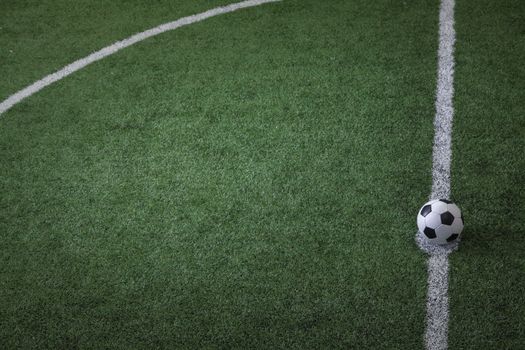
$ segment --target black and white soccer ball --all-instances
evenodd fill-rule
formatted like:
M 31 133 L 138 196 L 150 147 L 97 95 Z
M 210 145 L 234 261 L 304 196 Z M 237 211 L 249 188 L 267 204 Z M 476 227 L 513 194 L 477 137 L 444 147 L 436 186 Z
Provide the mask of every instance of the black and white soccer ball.
M 463 217 L 461 211 L 457 205 L 450 201 L 445 199 L 436 199 L 428 202 L 423 205 L 420 210 L 417 217 L 417 223 L 419 231 L 423 234 L 428 241 L 434 244 L 446 244 L 456 241 L 459 237 L 463 229 L 464 225 Z

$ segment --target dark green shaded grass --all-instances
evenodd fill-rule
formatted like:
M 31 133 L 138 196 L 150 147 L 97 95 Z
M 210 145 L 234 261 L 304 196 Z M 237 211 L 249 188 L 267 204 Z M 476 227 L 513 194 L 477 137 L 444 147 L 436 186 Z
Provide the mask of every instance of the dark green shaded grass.
M 28 0 L 3 0 L 0 4 L 0 75 L 2 79 L 0 86 L 0 100 L 3 100 L 13 93 L 76 60 L 84 57 L 112 43 L 161 24 L 236 1 L 218 0 L 170 1 L 163 0 L 147 1 L 142 0 L 108 1 L 78 0 L 74 2 L 62 0 L 50 1 Z
M 525 182 L 525 119 L 525 72 L 523 64 L 525 57 L 525 7 L 522 1 L 507 1 L 494 3 L 487 1 L 470 2 L 457 2 L 457 24 L 456 113 L 454 130 L 453 193 L 465 211 L 466 229 L 460 252 L 451 257 L 451 308 L 450 341 L 451 348 L 502 349 L 518 349 L 525 347 L 525 282 L 522 275 L 525 270 L 525 231 L 522 226 L 525 221 L 525 195 L 523 189 Z
M 426 285 L 425 258 L 414 245 L 414 212 L 429 194 L 437 21 L 437 4 L 425 2 L 403 5 L 387 1 L 341 1 L 326 3 L 289 1 L 222 16 L 148 40 L 91 66 L 24 101 L 2 116 L 0 131 L 1 178 L 2 285 L 0 341 L 7 348 L 358 348 L 421 349 L 424 329 Z

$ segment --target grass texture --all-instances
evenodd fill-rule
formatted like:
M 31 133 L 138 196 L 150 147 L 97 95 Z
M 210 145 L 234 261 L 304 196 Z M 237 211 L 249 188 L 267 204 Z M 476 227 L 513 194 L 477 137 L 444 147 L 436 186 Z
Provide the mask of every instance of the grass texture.
M 203 0 L 181 1 L 157 0 L 152 1 L 140 0 L 99 1 L 93 0 L 77 0 L 73 2 L 65 0 L 46 1 L 34 0 L 3 0 L 0 4 L 0 75 L 2 79 L 0 86 L 0 100 L 3 100 L 13 93 L 72 62 L 114 42 L 169 21 L 233 2 L 226 0 Z
M 463 208 L 467 227 L 459 252 L 451 255 L 451 280 L 450 293 L 451 307 L 450 340 L 451 348 L 464 349 L 519 349 L 525 345 L 525 282 L 522 275 L 525 270 L 525 231 L 523 225 L 525 221 L 525 159 L 524 155 L 525 143 L 525 70 L 523 64 L 525 57 L 525 3 L 511 0 L 495 3 L 489 1 L 467 2 L 458 2 L 456 23 L 458 34 L 456 76 L 456 113 L 453 139 L 452 192 Z
M 290 0 L 220 16 L 152 38 L 96 63 L 35 94 L 0 117 L 0 283 L 0 347 L 36 349 L 266 348 L 299 349 L 421 349 L 425 324 L 426 258 L 414 244 L 415 214 L 430 192 L 437 41 L 438 5 L 435 1 L 298 1 Z M 464 210 L 467 227 L 461 249 L 451 257 L 451 348 L 518 347 L 523 338 L 523 266 L 523 195 L 516 191 L 523 182 L 523 88 L 523 42 L 512 39 L 524 31 L 518 1 L 501 4 L 457 4 L 457 64 L 452 179 L 453 195 Z M 226 3 L 222 1 L 117 1 L 111 2 L 81 1 L 72 9 L 68 1 L 33 1 L 0 3 L 0 99 L 83 56 L 144 29 Z M 481 28 L 494 28 L 488 36 Z

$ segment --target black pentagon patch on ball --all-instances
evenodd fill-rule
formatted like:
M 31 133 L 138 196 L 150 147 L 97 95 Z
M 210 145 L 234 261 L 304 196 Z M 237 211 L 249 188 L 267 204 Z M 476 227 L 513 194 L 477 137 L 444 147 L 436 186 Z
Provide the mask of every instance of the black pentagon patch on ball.
M 424 229 L 424 233 L 427 237 L 433 239 L 431 238 L 436 238 L 436 234 L 434 229 L 427 227 Z
M 454 216 L 449 212 L 444 212 L 446 213 L 441 214 L 441 220 L 442 224 L 448 225 L 452 225 L 452 224 L 454 220 Z
M 448 239 L 447 237 L 447 242 L 451 242 L 457 239 L 459 235 L 457 234 L 452 234 Z
M 421 212 L 420 212 L 423 217 L 426 217 L 431 211 L 431 205 L 425 205 L 421 210 Z
M 447 204 L 452 204 L 453 202 L 449 200 L 445 199 L 440 199 L 438 200 Z

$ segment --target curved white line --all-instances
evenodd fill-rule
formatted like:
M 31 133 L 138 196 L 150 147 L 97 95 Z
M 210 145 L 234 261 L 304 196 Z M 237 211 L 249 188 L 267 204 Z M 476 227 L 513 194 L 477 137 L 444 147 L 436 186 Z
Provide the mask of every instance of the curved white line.
M 106 47 L 72 63 L 34 83 L 10 96 L 5 100 L 0 103 L 0 115 L 24 99 L 34 94 L 49 85 L 85 67 L 90 64 L 113 54 L 122 49 L 149 38 L 174 29 L 201 21 L 211 17 L 235 11 L 240 9 L 257 6 L 266 3 L 281 1 L 282 0 L 248 0 L 224 6 L 215 8 L 201 13 L 185 17 L 179 19 L 136 34 L 130 37 Z

